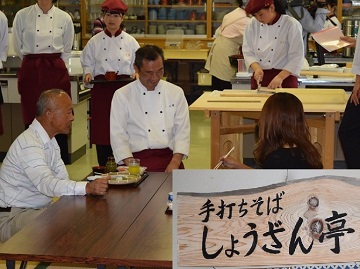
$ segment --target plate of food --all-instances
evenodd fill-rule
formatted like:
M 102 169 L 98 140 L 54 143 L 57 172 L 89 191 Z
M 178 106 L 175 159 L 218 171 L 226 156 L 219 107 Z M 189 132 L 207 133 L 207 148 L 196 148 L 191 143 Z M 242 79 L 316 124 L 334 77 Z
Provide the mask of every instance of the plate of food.
M 142 176 L 128 175 L 126 175 L 122 174 L 124 175 L 119 175 L 116 177 L 111 177 L 111 179 L 109 181 L 109 185 L 123 185 L 132 184 L 136 183 L 141 180 Z
M 118 166 L 117 168 L 118 174 L 129 174 L 129 170 L 128 166 Z M 140 169 L 140 173 L 141 175 L 144 174 L 145 170 L 146 172 L 147 167 L 142 167 L 141 165 Z

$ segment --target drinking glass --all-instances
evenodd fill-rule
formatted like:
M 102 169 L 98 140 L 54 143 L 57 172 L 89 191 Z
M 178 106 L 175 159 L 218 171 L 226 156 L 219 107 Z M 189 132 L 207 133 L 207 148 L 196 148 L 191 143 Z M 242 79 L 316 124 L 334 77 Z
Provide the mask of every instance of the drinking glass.
M 128 165 L 129 169 L 130 176 L 131 175 L 140 175 L 140 159 L 132 158 L 129 161 Z

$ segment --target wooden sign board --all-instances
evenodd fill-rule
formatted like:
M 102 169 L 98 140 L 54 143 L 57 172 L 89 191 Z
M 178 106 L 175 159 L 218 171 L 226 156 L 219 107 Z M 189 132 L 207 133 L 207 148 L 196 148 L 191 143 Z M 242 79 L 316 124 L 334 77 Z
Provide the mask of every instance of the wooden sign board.
M 284 182 L 261 187 L 220 192 L 203 193 L 189 192 L 177 192 L 175 201 L 177 209 L 176 215 L 177 229 L 177 266 L 191 268 L 200 266 L 227 267 L 268 267 L 287 266 L 303 264 L 321 264 L 351 262 L 360 260 L 360 179 L 326 175 Z M 239 180 L 245 180 L 240 175 Z

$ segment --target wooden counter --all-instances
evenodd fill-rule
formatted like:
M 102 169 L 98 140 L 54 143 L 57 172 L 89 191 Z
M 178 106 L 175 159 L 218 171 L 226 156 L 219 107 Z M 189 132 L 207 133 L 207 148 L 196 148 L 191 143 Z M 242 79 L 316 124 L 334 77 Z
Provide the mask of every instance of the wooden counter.
M 241 124 L 244 118 L 254 119 L 258 119 L 264 103 L 270 94 L 259 94 L 259 96 L 253 96 L 257 91 L 235 90 L 226 90 L 223 92 L 216 91 L 210 92 L 206 92 L 190 106 L 190 110 L 203 110 L 210 117 L 211 123 L 211 167 L 214 167 L 221 157 L 234 145 L 237 148 L 235 152 L 241 160 L 243 147 L 242 142 L 242 137 L 238 134 L 253 132 L 256 124 L 248 125 Z M 335 130 L 335 122 L 340 120 L 340 114 L 344 111 L 349 94 L 336 90 L 342 97 L 341 102 L 327 103 L 315 102 L 322 99 L 318 97 L 314 97 L 314 102 L 307 102 L 303 103 L 309 126 L 316 129 L 312 141 L 320 147 L 322 155 L 324 168 L 333 168 L 334 156 Z M 242 94 L 249 91 L 251 96 L 247 97 L 233 97 L 221 96 L 227 93 L 232 94 L 238 92 Z M 333 89 L 323 89 L 318 91 L 323 91 L 324 95 L 332 93 Z M 317 92 L 313 89 L 302 89 L 304 93 L 311 94 L 311 91 Z M 288 89 L 290 93 L 296 89 Z M 303 98 L 298 96 L 300 100 Z M 321 94 L 321 92 L 316 93 Z

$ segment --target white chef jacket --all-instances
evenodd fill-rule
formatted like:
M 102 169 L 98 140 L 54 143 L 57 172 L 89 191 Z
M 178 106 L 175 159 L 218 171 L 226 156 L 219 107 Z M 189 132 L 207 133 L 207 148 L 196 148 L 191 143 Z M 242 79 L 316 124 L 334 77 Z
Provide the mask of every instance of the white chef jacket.
M 140 46 L 134 37 L 123 31 L 116 37 L 111 37 L 106 34 L 104 30 L 91 38 L 83 50 L 80 59 L 82 64 L 84 75 L 90 73 L 93 78 L 98 75 L 105 75 L 107 71 L 118 71 L 118 74 L 134 75 L 135 71 L 133 66 L 135 59 L 135 53 Z M 92 85 L 88 85 L 86 86 L 92 87 Z
M 71 18 L 69 14 L 54 6 L 49 10 L 47 14 L 43 14 L 43 11 L 39 8 L 38 4 L 36 4 L 22 9 L 17 12 L 14 19 L 13 26 L 14 49 L 18 56 L 23 59 L 24 55 L 32 54 L 53 53 L 61 53 L 61 57 L 66 63 L 70 57 L 71 50 L 73 45 L 74 33 L 74 26 Z
M 70 180 L 65 166 L 60 155 L 60 149 L 55 138 L 50 139 L 49 135 L 38 121 L 35 118 L 28 129 L 18 136 L 9 149 L 0 170 L 0 207 L 40 208 L 43 208 L 52 202 L 52 197 L 58 197 L 64 195 L 84 195 L 86 192 L 86 182 L 78 182 Z
M 7 58 L 8 46 L 9 42 L 8 37 L 8 21 L 4 13 L 0 11 L 0 69 L 4 68 L 2 62 L 6 62 Z
M 359 39 L 360 33 L 357 37 L 356 42 L 355 52 L 352 65 L 351 71 L 353 74 L 360 75 L 360 43 Z
M 302 29 L 300 23 L 295 19 L 287 15 L 281 15 L 278 21 L 272 25 L 260 23 L 254 16 L 247 25 L 245 31 L 243 43 L 243 53 L 247 67 L 249 68 L 252 63 L 257 62 L 263 70 L 273 69 L 286 70 L 290 72 L 294 75 L 299 75 L 302 67 L 304 56 L 304 51 L 302 39 Z
M 190 143 L 190 125 L 188 105 L 183 90 L 177 86 L 164 80 L 160 80 L 154 91 L 148 91 L 141 83 L 139 79 L 117 90 L 114 95 L 112 100 L 110 118 L 110 140 L 115 159 L 117 163 L 122 163 L 123 159 L 133 156 L 131 152 L 138 152 L 147 149 L 158 149 L 169 148 L 175 153 L 179 153 L 188 156 Z

